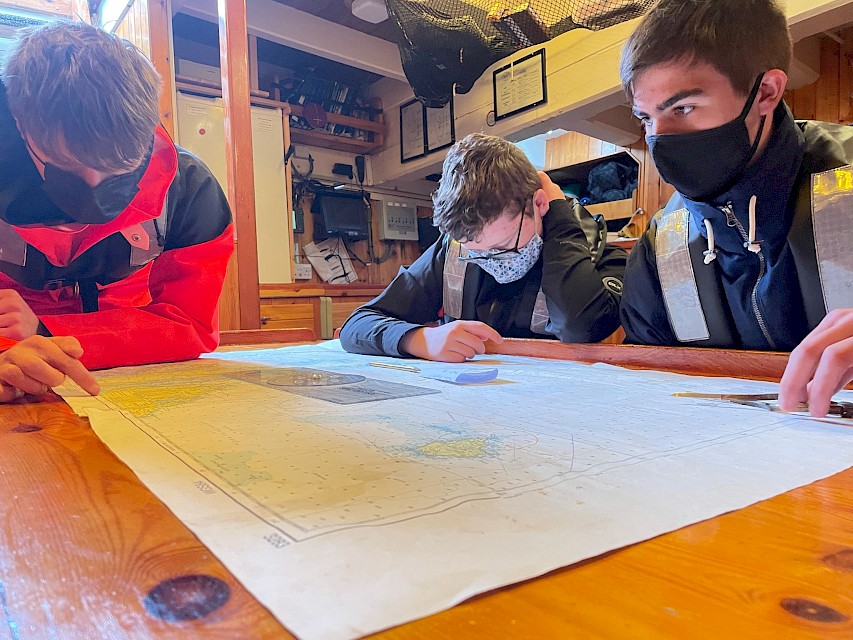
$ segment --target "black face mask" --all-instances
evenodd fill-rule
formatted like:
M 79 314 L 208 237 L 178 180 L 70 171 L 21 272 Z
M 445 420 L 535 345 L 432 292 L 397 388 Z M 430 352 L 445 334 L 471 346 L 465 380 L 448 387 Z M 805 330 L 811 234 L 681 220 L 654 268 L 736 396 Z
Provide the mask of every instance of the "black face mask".
M 51 201 L 72 222 L 87 224 L 105 224 L 115 219 L 130 203 L 139 191 L 138 185 L 148 166 L 153 149 L 153 145 L 138 168 L 130 172 L 111 177 L 92 188 L 82 178 L 48 163 L 44 163 L 39 157 L 35 156 L 44 166 L 44 181 L 41 188 Z M 28 144 L 32 154 L 36 154 Z
M 736 184 L 756 152 L 765 124 L 766 116 L 762 116 L 760 125 L 754 141 L 751 141 L 745 121 L 756 99 L 764 73 L 757 78 L 740 115 L 728 123 L 712 129 L 687 133 L 652 135 L 646 137 L 646 141 L 656 167 L 662 178 L 684 196 L 693 201 L 707 202 L 725 193 Z
M 139 191 L 138 185 L 147 167 L 150 154 L 138 168 L 131 172 L 109 178 L 92 188 L 80 177 L 49 164 L 45 165 L 43 189 L 53 203 L 69 217 L 78 223 L 91 224 L 105 224 L 115 219 L 130 203 Z

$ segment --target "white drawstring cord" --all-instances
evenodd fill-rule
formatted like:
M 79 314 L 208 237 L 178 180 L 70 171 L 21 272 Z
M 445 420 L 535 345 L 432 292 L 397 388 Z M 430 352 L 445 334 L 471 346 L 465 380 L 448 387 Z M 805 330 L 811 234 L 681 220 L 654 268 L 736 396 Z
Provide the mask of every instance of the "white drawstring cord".
M 760 253 L 760 243 L 756 241 L 755 235 L 756 233 L 756 208 L 757 196 L 753 195 L 750 200 L 749 205 L 749 219 L 748 240 L 743 246 L 753 253 Z
M 709 264 L 715 260 L 717 256 L 717 252 L 715 247 L 714 232 L 710 220 L 706 218 L 703 220 L 707 233 L 708 249 L 703 253 L 704 257 L 704 264 Z

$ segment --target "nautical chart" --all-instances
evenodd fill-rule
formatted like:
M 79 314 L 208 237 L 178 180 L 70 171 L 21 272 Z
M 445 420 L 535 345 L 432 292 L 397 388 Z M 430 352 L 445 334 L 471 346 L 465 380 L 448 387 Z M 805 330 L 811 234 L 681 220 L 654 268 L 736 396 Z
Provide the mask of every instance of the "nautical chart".
M 672 397 L 674 391 L 753 393 L 776 389 L 769 383 L 699 378 L 495 355 L 459 367 L 488 365 L 500 370 L 496 381 L 479 385 L 454 385 L 409 372 L 368 366 L 372 358 L 343 353 L 336 342 L 325 345 L 226 353 L 192 362 L 128 368 L 98 373 L 103 395 L 86 399 L 69 387 L 62 393 L 77 411 L 88 415 L 96 432 L 286 626 L 306 640 L 353 638 L 438 611 L 483 591 L 514 582 L 741 507 L 853 466 L 853 428 L 718 401 Z

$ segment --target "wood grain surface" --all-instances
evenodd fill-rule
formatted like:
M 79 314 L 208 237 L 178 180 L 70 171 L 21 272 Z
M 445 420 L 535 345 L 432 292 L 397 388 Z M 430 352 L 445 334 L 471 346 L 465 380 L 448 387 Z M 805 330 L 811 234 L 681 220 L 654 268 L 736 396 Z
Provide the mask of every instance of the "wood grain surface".
M 0 406 L 0 528 L 0 639 L 131 638 L 288 638 L 292 637 L 94 435 L 86 421 L 75 416 L 62 401 L 52 396 L 45 401 Z M 474 598 L 450 610 L 376 635 L 381 639 L 610 638 L 729 638 L 746 639 L 853 638 L 853 469 L 748 507 L 520 584 Z M 715 354 L 730 376 L 742 360 L 755 367 L 748 354 Z M 610 360 L 626 359 L 635 347 L 609 346 Z M 678 363 L 681 349 L 658 351 L 658 362 Z

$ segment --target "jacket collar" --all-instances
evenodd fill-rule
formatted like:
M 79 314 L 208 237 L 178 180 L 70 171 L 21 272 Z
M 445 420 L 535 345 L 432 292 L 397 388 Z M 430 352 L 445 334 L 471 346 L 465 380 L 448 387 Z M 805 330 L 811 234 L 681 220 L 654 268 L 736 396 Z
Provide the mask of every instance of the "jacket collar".
M 139 191 L 125 210 L 114 220 L 102 225 L 90 225 L 81 230 L 71 231 L 63 230 L 52 227 L 38 226 L 14 227 L 16 232 L 28 243 L 43 253 L 51 263 L 61 267 L 68 264 L 88 249 L 105 238 L 117 232 L 140 225 L 144 221 L 156 218 L 161 214 L 169 188 L 177 173 L 178 161 L 176 147 L 164 129 L 159 125 L 155 131 L 153 150 L 150 162 L 138 185 Z
M 723 208 L 729 205 L 744 230 L 749 228 L 749 200 L 753 195 L 757 196 L 756 211 L 757 228 L 756 240 L 772 244 L 785 241 L 790 228 L 793 211 L 788 205 L 803 158 L 805 143 L 804 135 L 796 124 L 788 107 L 782 101 L 774 113 L 773 132 L 766 148 L 757 161 L 746 170 L 739 181 L 727 193 L 710 203 L 697 202 L 684 198 L 685 204 L 691 215 L 692 222 L 702 235 L 708 237 L 703 220 L 708 219 L 713 227 L 716 245 L 723 250 L 735 253 L 743 253 L 743 239 L 736 227 L 731 225 Z

